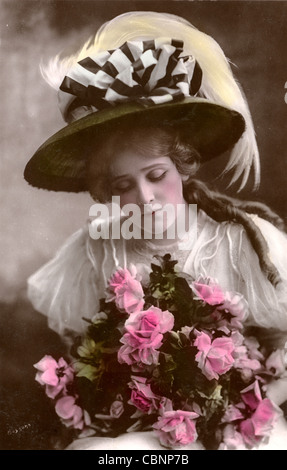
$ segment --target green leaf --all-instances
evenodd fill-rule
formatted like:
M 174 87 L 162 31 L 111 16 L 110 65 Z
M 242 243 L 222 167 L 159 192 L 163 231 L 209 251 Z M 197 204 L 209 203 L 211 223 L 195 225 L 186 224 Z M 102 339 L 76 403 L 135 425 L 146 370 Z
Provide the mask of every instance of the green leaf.
M 97 379 L 98 379 L 101 374 L 102 370 L 102 367 L 97 367 L 90 364 L 87 364 L 80 361 L 73 362 L 73 366 L 75 370 L 78 377 L 84 377 L 91 381 L 91 382 Z
M 96 350 L 97 347 L 95 341 L 92 339 L 87 337 L 83 339 L 82 345 L 78 347 L 77 352 L 78 353 L 80 357 L 88 357 L 92 355 L 93 355 Z

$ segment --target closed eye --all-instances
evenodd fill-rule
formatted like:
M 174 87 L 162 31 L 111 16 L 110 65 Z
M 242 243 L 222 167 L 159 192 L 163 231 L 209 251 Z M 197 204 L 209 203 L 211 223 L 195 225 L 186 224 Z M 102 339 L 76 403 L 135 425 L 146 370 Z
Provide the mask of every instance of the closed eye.
M 155 181 L 159 181 L 164 178 L 167 172 L 167 170 L 165 171 L 161 171 L 157 170 L 148 175 L 148 179 L 153 182 Z
M 117 182 L 113 185 L 112 186 L 113 192 L 116 194 L 122 194 L 131 190 L 132 190 L 136 183 L 125 180 Z M 168 170 L 156 169 L 147 174 L 146 176 L 147 180 L 148 180 L 153 183 L 154 182 L 155 183 L 163 179 L 166 175 Z
M 113 187 L 113 192 L 115 192 L 117 194 L 121 194 L 128 191 L 132 189 L 133 185 L 131 184 L 119 184 Z

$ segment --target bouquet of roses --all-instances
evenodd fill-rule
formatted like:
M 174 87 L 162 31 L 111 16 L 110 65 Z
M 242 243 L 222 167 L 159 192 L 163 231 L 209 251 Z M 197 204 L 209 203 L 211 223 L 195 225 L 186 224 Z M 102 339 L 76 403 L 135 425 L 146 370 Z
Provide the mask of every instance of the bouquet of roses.
M 74 343 L 69 361 L 61 358 L 57 361 L 48 354 L 35 365 L 37 371 L 36 380 L 45 387 L 46 394 L 55 402 L 55 411 L 65 425 L 78 430 L 81 435 L 116 436 L 125 432 L 154 429 L 162 445 L 166 447 L 183 446 L 198 440 L 208 449 L 227 449 L 252 448 L 267 440 L 277 418 L 281 415 L 281 411 L 266 395 L 266 384 L 285 370 L 284 361 L 280 361 L 282 351 L 266 352 L 255 338 L 243 334 L 243 323 L 248 314 L 248 304 L 241 294 L 225 291 L 213 280 L 208 278 L 192 279 L 187 275 L 176 270 L 176 262 L 167 254 L 152 265 L 148 283 L 144 286 L 134 266 L 127 269 L 118 268 L 109 281 L 106 298 L 101 300 L 100 309 L 88 323 L 86 334 Z

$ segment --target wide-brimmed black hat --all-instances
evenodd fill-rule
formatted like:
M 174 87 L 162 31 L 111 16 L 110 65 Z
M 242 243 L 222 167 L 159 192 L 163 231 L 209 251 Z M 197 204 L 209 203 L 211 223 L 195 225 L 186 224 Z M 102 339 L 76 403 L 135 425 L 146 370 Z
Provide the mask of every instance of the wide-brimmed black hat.
M 26 166 L 24 176 L 31 185 L 49 190 L 78 192 L 87 190 L 87 156 L 95 145 L 98 139 L 108 138 L 121 124 L 146 126 L 148 135 L 148 127 L 157 124 L 181 126 L 190 134 L 190 140 L 201 155 L 203 161 L 216 157 L 232 147 L 239 139 L 245 130 L 245 120 L 239 112 L 199 96 L 202 79 L 202 70 L 197 61 L 190 55 L 184 56 L 184 41 L 159 38 L 155 40 L 127 42 L 117 49 L 101 52 L 78 62 L 71 68 L 60 86 L 59 97 L 60 108 L 64 117 L 68 124 L 47 140 L 35 153 Z

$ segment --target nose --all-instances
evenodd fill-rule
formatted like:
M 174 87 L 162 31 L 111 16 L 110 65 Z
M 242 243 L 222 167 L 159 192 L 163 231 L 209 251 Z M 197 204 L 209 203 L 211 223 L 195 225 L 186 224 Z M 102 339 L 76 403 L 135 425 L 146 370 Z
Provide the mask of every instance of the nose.
M 153 202 L 154 200 L 154 195 L 153 190 L 151 185 L 150 185 L 146 182 L 145 182 L 138 185 L 137 199 L 137 203 L 139 206 L 143 206 L 145 204 L 149 204 Z

